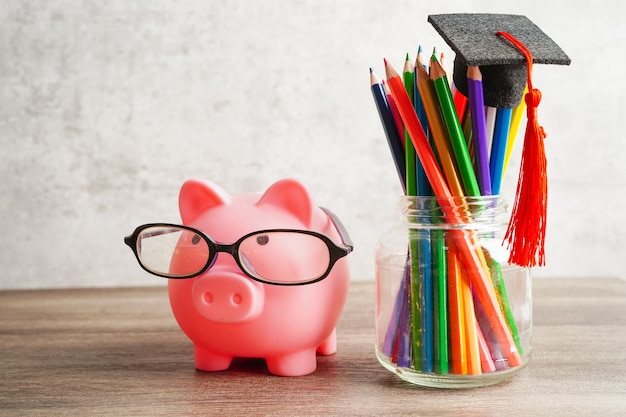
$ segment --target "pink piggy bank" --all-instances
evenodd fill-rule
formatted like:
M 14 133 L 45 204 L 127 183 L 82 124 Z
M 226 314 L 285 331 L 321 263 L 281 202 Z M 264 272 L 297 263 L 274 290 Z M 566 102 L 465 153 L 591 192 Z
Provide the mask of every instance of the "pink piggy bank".
M 298 181 L 286 179 L 275 183 L 264 192 L 231 196 L 215 184 L 193 180 L 186 181 L 180 190 L 179 205 L 184 226 L 157 224 L 140 226 L 128 241 L 142 267 L 152 273 L 169 278 L 169 296 L 172 310 L 180 327 L 193 343 L 196 368 L 203 371 L 216 371 L 228 369 L 234 357 L 264 358 L 271 373 L 283 376 L 298 376 L 313 373 L 317 367 L 316 353 L 328 355 L 336 352 L 336 326 L 346 300 L 349 284 L 349 270 L 346 256 L 353 249 L 350 239 L 338 219 L 327 210 L 317 207 L 305 187 Z M 166 245 L 156 240 L 171 233 L 176 240 Z

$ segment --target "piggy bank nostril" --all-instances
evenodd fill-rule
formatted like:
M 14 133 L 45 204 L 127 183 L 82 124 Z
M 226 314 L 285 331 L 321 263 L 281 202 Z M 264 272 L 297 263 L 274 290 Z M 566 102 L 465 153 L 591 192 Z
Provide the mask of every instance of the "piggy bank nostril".
M 212 293 L 208 292 L 207 291 L 204 295 L 204 300 L 207 304 L 211 304 L 212 303 L 214 298 Z
M 239 305 L 242 301 L 242 296 L 240 294 L 236 293 L 232 296 L 232 300 L 235 305 Z

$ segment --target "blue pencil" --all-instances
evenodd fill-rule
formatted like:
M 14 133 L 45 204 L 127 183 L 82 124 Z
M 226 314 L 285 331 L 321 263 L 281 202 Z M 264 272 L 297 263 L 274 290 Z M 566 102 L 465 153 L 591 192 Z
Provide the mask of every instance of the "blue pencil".
M 498 108 L 496 112 L 496 116 L 493 139 L 489 162 L 490 168 L 490 174 L 492 193 L 494 195 L 500 194 L 504 167 L 504 162 L 506 153 L 507 141 L 511 122 L 512 108 Z
M 425 68 L 425 67 L 421 61 L 422 48 L 420 44 L 415 62 L 414 77 L 415 81 L 413 85 L 414 89 L 414 107 L 420 123 L 424 129 L 426 135 L 429 136 L 428 121 L 425 108 L 422 102 L 420 94 L 417 87 L 417 69 L 419 65 Z M 432 190 L 422 165 L 418 158 L 416 158 L 416 173 L 417 195 L 425 196 L 432 195 Z
M 419 305 L 422 307 L 420 316 L 421 324 L 421 335 L 420 340 L 422 341 L 421 358 L 422 364 L 421 368 L 422 372 L 430 373 L 433 372 L 434 327 L 433 326 L 434 314 L 433 271 L 432 264 L 433 260 L 431 254 L 431 232 L 423 230 L 419 232 L 424 232 L 419 241 L 419 271 L 421 284 Z
M 370 67 L 370 76 L 371 90 L 373 95 L 380 119 L 384 129 L 387 140 L 401 184 L 404 193 L 406 193 L 406 180 L 405 157 L 404 147 L 396 126 L 394 118 L 386 98 L 384 89 L 373 70 Z

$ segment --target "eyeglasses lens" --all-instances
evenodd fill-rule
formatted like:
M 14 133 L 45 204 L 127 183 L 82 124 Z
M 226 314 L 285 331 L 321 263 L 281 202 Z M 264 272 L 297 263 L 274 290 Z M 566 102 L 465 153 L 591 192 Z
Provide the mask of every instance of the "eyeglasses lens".
M 307 282 L 321 277 L 328 268 L 330 260 L 330 252 L 325 242 L 316 236 L 302 233 L 273 231 L 254 234 L 243 240 L 239 247 L 239 256 L 241 263 L 248 273 L 263 280 L 278 283 L 294 283 Z
M 205 239 L 196 233 L 187 229 L 168 226 L 156 226 L 144 229 L 140 234 L 137 240 L 137 250 L 142 264 L 149 270 L 156 273 L 172 277 L 181 277 L 195 274 L 205 266 L 209 257 L 209 248 Z

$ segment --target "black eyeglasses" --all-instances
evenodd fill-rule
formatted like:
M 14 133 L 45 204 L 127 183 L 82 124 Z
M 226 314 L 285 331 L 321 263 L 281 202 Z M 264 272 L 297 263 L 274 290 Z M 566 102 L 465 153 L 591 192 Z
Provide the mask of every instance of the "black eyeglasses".
M 302 285 L 317 282 L 327 277 L 338 260 L 353 251 L 353 245 L 344 227 L 336 216 L 326 208 L 320 208 L 327 214 L 339 233 L 343 244 L 337 245 L 326 235 L 308 230 L 286 229 L 272 229 L 256 231 L 245 235 L 232 244 L 224 244 L 216 242 L 203 232 L 188 226 L 162 223 L 145 224 L 136 228 L 132 235 L 125 237 L 124 241 L 133 251 L 141 267 L 148 272 L 157 276 L 175 279 L 193 278 L 210 269 L 216 261 L 218 253 L 225 252 L 232 256 L 241 270 L 249 277 L 260 282 L 277 285 Z

